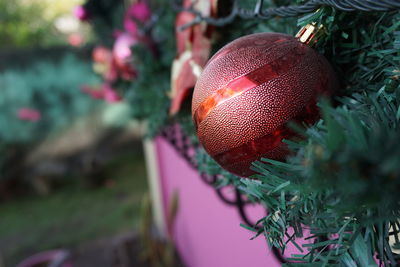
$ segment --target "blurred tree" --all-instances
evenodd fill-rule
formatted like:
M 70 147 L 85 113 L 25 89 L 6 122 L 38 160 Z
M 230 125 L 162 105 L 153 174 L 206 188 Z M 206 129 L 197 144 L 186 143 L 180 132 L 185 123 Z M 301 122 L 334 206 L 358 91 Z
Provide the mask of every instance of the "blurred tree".
M 101 103 L 92 99 L 85 94 L 81 92 L 80 88 L 83 83 L 96 84 L 100 82 L 93 72 L 89 63 L 82 61 L 71 55 L 67 55 L 57 62 L 45 60 L 35 63 L 23 70 L 19 69 L 8 69 L 0 74 L 0 86 L 2 93 L 0 100 L 0 199 L 13 192 L 13 188 L 18 188 L 21 183 L 21 171 L 27 151 L 31 150 L 33 146 L 55 131 L 60 130 L 79 116 L 84 115 L 94 110 Z
M 0 99 L 0 142 L 13 143 L 18 142 L 29 142 L 37 140 L 47 134 L 51 130 L 63 126 L 70 120 L 89 111 L 97 103 L 80 91 L 80 86 L 84 83 L 95 84 L 99 82 L 97 77 L 93 73 L 89 64 L 78 59 L 68 54 L 60 61 L 56 63 L 45 61 L 34 64 L 26 70 L 8 70 L 0 74 L 0 85 L 2 89 L 2 96 Z
M 65 43 L 63 36 L 56 28 L 54 24 L 55 20 L 63 15 L 70 15 L 72 8 L 83 1 L 75 0 L 71 1 L 67 0 L 52 1 L 46 0 L 15 0 L 11 1 L 5 0 L 0 0 L 0 48 L 19 47 L 34 46 L 49 45 Z

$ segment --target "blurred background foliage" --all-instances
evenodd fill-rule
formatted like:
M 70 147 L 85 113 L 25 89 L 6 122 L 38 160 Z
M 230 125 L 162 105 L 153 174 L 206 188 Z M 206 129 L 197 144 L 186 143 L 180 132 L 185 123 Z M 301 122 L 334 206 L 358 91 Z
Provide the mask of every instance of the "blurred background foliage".
M 59 45 L 64 43 L 62 34 L 57 28 L 55 23 L 64 17 L 71 17 L 71 9 L 83 1 L 79 0 L 63 1 L 39 0 L 18 0 L 12 1 L 2 0 L 0 3 L 0 48 L 42 46 Z
M 0 135 L 1 142 L 12 143 L 21 142 L 25 143 L 34 141 L 44 137 L 48 131 L 52 131 L 64 126 L 73 119 L 88 112 L 94 108 L 98 103 L 89 98 L 80 91 L 80 87 L 83 82 L 95 84 L 98 80 L 88 63 L 78 59 L 71 54 L 67 54 L 58 62 L 41 61 L 32 65 L 27 69 L 19 70 L 11 69 L 7 70 L 0 74 L 0 85 L 2 88 L 2 95 L 0 99 Z M 17 119 L 18 110 L 25 107 L 37 110 L 42 114 L 40 120 L 36 122 L 29 122 Z
M 105 103 L 82 92 L 82 85 L 95 87 L 101 85 L 101 79 L 93 70 L 91 52 L 96 40 L 93 28 L 87 23 L 82 22 L 74 16 L 74 8 L 85 3 L 81 0 L 0 0 L 0 222 L 0 267 L 14 266 L 25 258 L 41 251 L 58 248 L 72 249 L 76 266 L 111 266 L 112 253 L 128 233 L 132 233 L 140 220 L 141 200 L 146 191 L 146 175 L 138 124 L 130 120 L 130 108 L 125 102 Z M 120 21 L 116 12 L 108 12 L 114 16 L 107 29 L 107 41 L 112 43 L 112 31 Z M 97 9 L 96 4 L 92 4 L 92 8 Z

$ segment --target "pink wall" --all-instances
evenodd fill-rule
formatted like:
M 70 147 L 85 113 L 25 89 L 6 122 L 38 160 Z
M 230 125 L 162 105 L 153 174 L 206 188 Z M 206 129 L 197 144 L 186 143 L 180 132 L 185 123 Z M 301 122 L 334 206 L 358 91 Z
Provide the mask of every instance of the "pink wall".
M 179 195 L 179 208 L 174 228 L 174 239 L 181 256 L 187 267 L 242 267 L 246 266 L 257 267 L 270 267 L 281 266 L 269 249 L 263 237 L 252 240 L 248 240 L 253 236 L 252 232 L 240 227 L 241 220 L 235 207 L 224 204 L 217 196 L 213 188 L 205 184 L 198 175 L 176 152 L 163 138 L 157 138 L 155 142 L 157 153 L 163 197 L 164 209 L 175 189 Z M 263 216 L 263 210 L 256 207 L 250 211 L 255 220 Z

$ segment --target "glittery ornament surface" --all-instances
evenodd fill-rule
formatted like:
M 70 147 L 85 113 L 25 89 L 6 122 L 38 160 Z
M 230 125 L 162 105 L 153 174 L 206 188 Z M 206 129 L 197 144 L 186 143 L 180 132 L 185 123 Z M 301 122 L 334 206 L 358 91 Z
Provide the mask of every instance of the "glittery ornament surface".
M 291 121 L 313 123 L 320 117 L 316 105 L 317 97 L 323 94 L 330 95 L 338 85 L 335 75 L 326 59 L 311 48 L 291 36 L 277 33 L 261 33 L 242 37 L 228 44 L 215 54 L 208 62 L 196 85 L 192 102 L 192 114 L 199 139 L 207 152 L 224 168 L 237 175 L 246 177 L 252 174 L 250 167 L 251 163 L 263 156 L 269 158 L 283 161 L 288 154 L 288 148 L 282 143 L 282 139 L 289 139 L 295 136 L 294 132 L 286 127 L 286 122 Z

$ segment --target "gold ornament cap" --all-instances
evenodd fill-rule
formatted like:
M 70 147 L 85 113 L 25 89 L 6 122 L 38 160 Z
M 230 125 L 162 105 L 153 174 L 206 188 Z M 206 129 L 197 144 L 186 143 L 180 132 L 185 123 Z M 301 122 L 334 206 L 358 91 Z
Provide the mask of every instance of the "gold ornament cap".
M 313 23 L 309 24 L 306 24 L 308 25 L 302 27 L 296 35 L 295 37 L 301 42 L 310 46 L 313 46 L 319 39 L 324 32 L 324 28 L 322 24 L 320 25 L 315 24 L 317 23 Z

